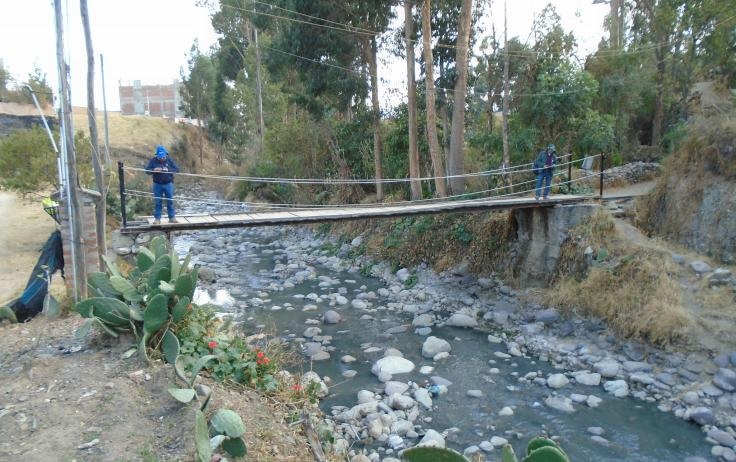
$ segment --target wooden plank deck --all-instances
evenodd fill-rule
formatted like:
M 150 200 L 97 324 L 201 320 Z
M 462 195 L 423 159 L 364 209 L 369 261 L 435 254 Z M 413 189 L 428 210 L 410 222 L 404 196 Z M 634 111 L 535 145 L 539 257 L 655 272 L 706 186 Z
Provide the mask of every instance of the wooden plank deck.
M 583 202 L 594 197 L 586 195 L 552 195 L 548 200 L 537 201 L 533 197 L 471 200 L 398 205 L 378 204 L 374 206 L 346 207 L 284 210 L 263 212 L 251 211 L 247 213 L 197 214 L 176 216 L 180 223 L 169 223 L 165 218 L 160 225 L 153 225 L 153 217 L 145 217 L 143 224 L 130 225 L 120 231 L 124 233 L 137 233 L 154 230 L 166 232 L 220 228 L 289 225 L 331 221 L 432 214 L 487 210 L 505 210 L 519 208 L 546 207 Z

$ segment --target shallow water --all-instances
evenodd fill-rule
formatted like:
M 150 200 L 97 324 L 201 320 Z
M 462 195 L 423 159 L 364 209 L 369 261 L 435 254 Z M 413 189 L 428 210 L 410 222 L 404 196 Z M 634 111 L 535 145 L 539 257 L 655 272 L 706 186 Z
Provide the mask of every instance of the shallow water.
M 286 338 L 301 337 L 308 319 L 318 319 L 327 308 L 337 310 L 346 321 L 336 325 L 319 325 L 323 336 L 333 336 L 331 358 L 311 365 L 318 374 L 332 378 L 330 394 L 320 405 L 328 415 L 333 405 L 354 406 L 358 390 L 380 390 L 381 384 L 370 371 L 372 364 L 382 356 L 382 352 L 365 354 L 360 347 L 370 343 L 381 348 L 394 347 L 417 365 L 415 372 L 394 376 L 393 380 L 423 384 L 429 377 L 417 372 L 423 364 L 435 367 L 434 375 L 439 375 L 453 382 L 447 394 L 435 398 L 433 411 L 423 411 L 417 424 L 440 431 L 455 427 L 459 430 L 446 437 L 448 446 L 460 450 L 495 436 L 507 438 L 514 446 L 517 454 L 522 454 L 528 439 L 542 433 L 560 436 L 563 448 L 574 461 L 680 461 L 689 455 L 710 458 L 710 447 L 699 427 L 657 410 L 655 405 L 629 398 L 618 399 L 605 392 L 602 386 L 592 387 L 570 383 L 557 393 L 568 397 L 571 393 L 592 394 L 604 399 L 598 408 L 575 404 L 575 413 L 567 414 L 544 406 L 544 399 L 553 393 L 550 388 L 532 383 L 519 383 L 516 378 L 537 370 L 543 377 L 558 372 L 547 363 L 523 358 L 498 359 L 492 355 L 496 351 L 506 352 L 506 346 L 490 344 L 482 331 L 449 327 L 433 328 L 431 334 L 449 341 L 452 346 L 451 356 L 436 363 L 420 356 L 424 338 L 414 333 L 411 327 L 412 315 L 379 309 L 369 313 L 376 320 L 364 321 L 357 319 L 366 312 L 348 306 L 327 307 L 326 303 L 318 303 L 319 311 L 305 312 L 300 310 L 308 301 L 294 296 L 300 294 L 337 292 L 338 287 L 346 287 L 349 301 L 361 292 L 374 291 L 384 286 L 379 279 L 363 277 L 360 273 L 337 273 L 316 264 L 317 273 L 340 281 L 339 285 L 321 288 L 318 279 L 308 280 L 290 289 L 268 292 L 267 288 L 273 281 L 274 251 L 279 252 L 273 238 L 265 238 L 255 231 L 238 231 L 244 240 L 261 246 L 242 247 L 237 257 L 218 258 L 218 264 L 223 265 L 244 282 L 235 300 L 244 302 L 263 292 L 270 293 L 264 306 L 244 308 L 245 330 L 252 333 L 264 325 Z M 603 446 L 591 440 L 587 427 L 602 427 L 611 446 Z M 176 248 L 184 253 L 195 239 L 186 235 L 176 239 Z M 497 412 L 506 405 L 513 408 L 514 416 L 500 417 Z M 406 333 L 386 334 L 388 328 L 407 325 Z M 349 368 L 359 372 L 353 379 L 343 379 L 340 374 Z M 350 365 L 342 364 L 339 359 L 348 353 L 358 360 Z M 391 299 L 379 297 L 372 301 L 373 307 L 385 306 Z M 466 390 L 482 390 L 483 398 L 467 397 Z M 295 310 L 270 311 L 273 305 L 284 307 L 289 302 Z M 501 370 L 496 374 L 490 373 L 492 367 Z M 208 231 L 214 239 L 218 231 Z M 308 370 L 310 365 L 307 359 L 303 367 Z M 416 442 L 406 439 L 409 446 Z M 431 422 L 421 422 L 431 416 Z

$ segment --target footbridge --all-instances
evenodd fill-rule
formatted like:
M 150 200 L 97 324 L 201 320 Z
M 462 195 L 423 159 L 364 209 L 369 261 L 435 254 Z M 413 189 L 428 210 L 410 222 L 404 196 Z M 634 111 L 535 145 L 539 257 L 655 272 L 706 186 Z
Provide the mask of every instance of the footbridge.
M 137 220 L 129 220 L 125 212 L 126 202 L 132 198 L 154 199 L 151 192 L 125 188 L 125 173 L 146 172 L 142 169 L 126 167 L 119 162 L 120 194 L 122 214 L 122 233 L 135 234 L 154 230 L 166 232 L 223 228 L 237 228 L 301 224 L 360 219 L 391 218 L 403 216 L 480 211 L 491 211 L 575 204 L 597 197 L 603 197 L 603 173 L 604 157 L 600 156 L 599 171 L 595 172 L 589 169 L 595 156 L 573 161 L 569 156 L 561 156 L 561 162 L 556 167 L 552 186 L 558 193 L 552 194 L 546 199 L 536 199 L 533 194 L 536 186 L 531 164 L 522 165 L 460 175 L 467 178 L 476 178 L 475 184 L 504 184 L 497 186 L 447 197 L 388 203 L 327 205 L 315 204 L 281 204 L 234 201 L 175 195 L 173 199 L 179 208 L 181 203 L 188 203 L 190 209 L 197 208 L 196 204 L 222 206 L 230 211 L 214 213 L 177 214 L 175 223 L 164 218 L 156 224 L 153 217 L 143 217 Z M 228 181 L 274 184 L 287 184 L 334 185 L 345 186 L 367 184 L 375 184 L 375 179 L 304 179 L 245 177 L 180 173 L 176 175 Z M 571 194 L 574 183 L 583 182 L 589 184 L 599 179 L 599 193 Z M 415 178 L 383 179 L 378 181 L 388 184 L 399 184 L 414 181 L 434 182 L 437 178 L 433 177 Z M 572 165 L 579 162 L 583 168 L 577 169 L 574 179 Z M 453 176 L 439 178 L 443 182 Z M 517 180 L 510 184 L 506 181 L 511 179 Z

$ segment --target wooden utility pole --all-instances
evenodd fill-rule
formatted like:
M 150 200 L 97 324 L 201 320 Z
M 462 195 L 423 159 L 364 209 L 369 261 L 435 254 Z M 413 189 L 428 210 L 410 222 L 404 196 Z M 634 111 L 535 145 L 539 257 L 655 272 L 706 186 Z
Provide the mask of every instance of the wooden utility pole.
M 104 178 L 99 146 L 96 118 L 96 108 L 94 94 L 94 69 L 95 65 L 88 11 L 87 0 L 80 0 L 80 10 L 84 31 L 87 56 L 87 109 L 92 149 L 91 155 L 95 179 L 100 196 L 95 202 L 96 229 L 99 264 L 100 269 L 104 267 L 104 262 L 103 258 L 106 254 L 106 200 L 107 190 Z
M 411 179 L 420 177 L 420 170 L 418 146 L 418 137 L 417 114 L 415 73 L 415 62 L 413 37 L 414 33 L 414 21 L 412 13 L 412 3 L 408 2 L 404 2 L 405 23 L 405 38 L 407 69 L 408 102 L 409 144 L 409 174 Z M 418 200 L 422 198 L 422 192 L 421 181 L 417 180 L 413 180 L 410 185 L 411 197 L 412 200 Z
M 445 169 L 440 153 L 440 148 L 437 135 L 435 94 L 433 60 L 431 41 L 430 0 L 424 0 L 422 11 L 422 29 L 423 51 L 426 69 L 426 89 L 427 133 L 430 155 L 434 171 L 436 193 L 438 197 L 446 197 L 447 193 Z
M 504 168 L 508 168 L 510 165 L 509 138 L 508 115 L 509 117 L 509 73 L 510 59 L 508 47 L 507 30 L 507 5 L 506 0 L 504 0 L 504 64 L 503 87 L 502 130 L 503 154 L 503 162 Z M 506 185 L 511 189 L 512 181 L 510 172 L 505 175 Z
M 70 247 L 72 259 L 72 275 L 74 279 L 74 301 L 86 297 L 86 269 L 83 238 L 84 234 L 81 206 L 79 181 L 77 171 L 71 113 L 71 103 L 69 83 L 69 69 L 64 57 L 63 21 L 61 0 L 54 0 L 56 35 L 56 49 L 60 88 L 59 96 L 60 100 L 61 124 L 61 147 L 65 164 L 67 183 L 66 199 L 68 216 L 70 228 Z

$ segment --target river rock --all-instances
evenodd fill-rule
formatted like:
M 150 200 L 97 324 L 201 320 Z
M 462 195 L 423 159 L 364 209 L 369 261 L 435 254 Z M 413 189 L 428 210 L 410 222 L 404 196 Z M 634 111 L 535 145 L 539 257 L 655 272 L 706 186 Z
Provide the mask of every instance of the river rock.
M 570 413 L 574 412 L 574 408 L 571 399 L 563 396 L 551 396 L 545 399 L 545 404 L 549 407 L 563 412 Z
M 499 337 L 489 334 L 487 337 L 487 339 L 489 343 L 498 344 L 502 343 L 503 339 L 500 337 Z
M 604 446 L 609 446 L 610 442 L 602 436 L 595 435 L 590 437 L 591 441 Z
M 390 427 L 391 433 L 396 434 L 400 436 L 404 436 L 409 432 L 413 431 L 414 427 L 412 423 L 408 421 L 403 419 L 399 419 L 392 423 Z
M 502 447 L 507 444 L 508 444 L 508 440 L 502 437 L 497 436 L 493 436 L 490 441 L 491 445 L 496 448 L 498 448 Z
M 714 440 L 720 444 L 726 446 L 731 447 L 736 446 L 736 439 L 734 436 L 727 432 L 714 427 L 708 431 L 707 435 Z
M 356 361 L 356 358 L 352 357 L 354 356 L 347 355 L 343 355 L 345 356 L 341 357 L 341 362 L 348 364 Z
M 451 352 L 451 345 L 445 340 L 433 336 L 429 336 L 425 341 L 422 348 L 422 356 L 426 358 L 432 358 L 439 353 L 444 352 Z
M 324 324 L 336 324 L 342 321 L 342 319 L 341 315 L 337 312 L 333 310 L 327 310 L 323 315 L 323 316 L 322 320 Z
M 581 385 L 592 386 L 599 386 L 601 379 L 601 374 L 597 373 L 582 372 L 574 374 L 575 381 Z
M 339 305 L 345 305 L 349 303 L 349 300 L 345 297 L 339 294 L 335 296 L 335 303 Z
M 352 299 L 351 305 L 353 308 L 362 310 L 367 308 L 368 306 L 366 302 L 362 300 L 358 299 L 354 299 L 353 301 Z
M 456 327 L 477 327 L 478 323 L 476 319 L 466 314 L 460 313 L 455 313 L 446 321 L 446 325 Z
M 413 371 L 415 367 L 414 363 L 404 358 L 396 356 L 390 356 L 379 359 L 374 365 L 371 370 L 376 376 L 383 372 L 391 374 L 391 375 L 407 373 Z
M 325 351 L 320 351 L 314 354 L 315 355 L 310 356 L 310 360 L 315 361 L 324 361 L 330 359 L 331 356 L 329 352 Z
M 467 396 L 474 398 L 480 398 L 484 395 L 483 394 L 481 390 L 468 390 L 466 393 Z
M 547 386 L 554 389 L 558 389 L 563 387 L 569 383 L 569 379 L 563 374 L 557 373 L 559 374 L 554 374 L 550 375 L 547 379 Z
M 698 274 L 703 274 L 711 271 L 711 267 L 706 263 L 702 261 L 694 261 L 690 263 L 690 266 L 693 271 Z
M 434 326 L 434 315 L 426 313 L 425 314 L 421 314 L 415 317 L 412 322 L 412 326 L 416 328 L 429 327 Z
M 410 271 L 406 268 L 401 268 L 396 272 L 396 276 L 401 282 L 405 282 L 409 279 L 411 275 Z
M 389 381 L 385 383 L 384 389 L 384 393 L 388 396 L 398 393 L 398 394 L 402 394 L 409 389 L 409 385 L 405 383 L 397 381 Z
M 405 410 L 410 408 L 415 405 L 415 401 L 410 397 L 402 394 L 395 393 L 390 395 L 386 403 L 393 409 L 398 410 Z
M 713 384 L 723 390 L 729 392 L 736 390 L 736 374 L 733 370 L 724 368 L 720 368 L 713 378 Z
M 505 417 L 508 416 L 512 416 L 514 413 L 513 409 L 511 407 L 505 406 L 507 407 L 503 407 L 499 412 L 499 416 Z
M 325 383 L 318 374 L 313 371 L 309 371 L 304 373 L 300 381 L 303 388 L 308 388 L 310 383 L 314 382 L 318 383 L 319 387 L 316 393 L 317 397 L 321 398 L 325 397 L 329 393 L 329 389 Z
M 602 401 L 602 399 L 594 395 L 589 395 L 587 398 L 586 403 L 589 407 L 594 408 L 598 407 Z
M 621 366 L 619 362 L 613 359 L 605 359 L 598 362 L 593 365 L 595 369 L 602 377 L 609 378 L 615 377 L 619 373 Z
M 552 308 L 542 310 L 536 313 L 534 317 L 535 321 L 544 323 L 546 325 L 551 325 L 559 320 L 559 314 L 556 309 Z
M 689 405 L 693 405 L 699 402 L 699 396 L 697 392 L 693 391 L 688 391 L 682 395 L 682 401 Z
M 306 338 L 311 338 L 319 335 L 323 332 L 320 328 L 316 327 L 309 327 L 304 331 L 303 336 Z
M 519 329 L 522 334 L 526 336 L 530 336 L 540 334 L 544 329 L 544 323 L 540 322 L 534 322 L 536 323 L 525 324 L 521 325 Z
M 706 407 L 694 407 L 696 408 L 689 409 L 687 413 L 689 418 L 700 425 L 711 425 L 715 423 L 715 417 L 712 410 Z
M 586 395 L 575 393 L 573 393 L 569 395 L 571 399 L 574 403 L 579 404 L 585 403 L 587 400 L 588 396 Z
M 588 427 L 587 430 L 588 433 L 595 436 L 600 436 L 604 434 L 604 429 L 601 427 Z
M 447 379 L 440 376 L 434 376 L 430 377 L 430 382 L 435 385 L 438 385 L 447 387 L 451 386 L 453 382 Z
M 616 397 L 621 398 L 628 396 L 629 390 L 628 383 L 624 380 L 612 380 L 614 381 L 609 381 L 604 384 L 604 389 L 608 392 L 612 394 Z
M 368 390 L 360 390 L 357 394 L 357 400 L 359 404 L 362 404 L 374 401 L 374 393 Z
M 424 388 L 418 388 L 414 393 L 414 399 L 427 410 L 431 410 L 433 403 L 432 399 L 428 390 Z
M 426 431 L 424 436 L 416 446 L 431 447 L 436 447 L 445 448 L 445 440 L 443 436 L 439 433 L 432 429 Z

